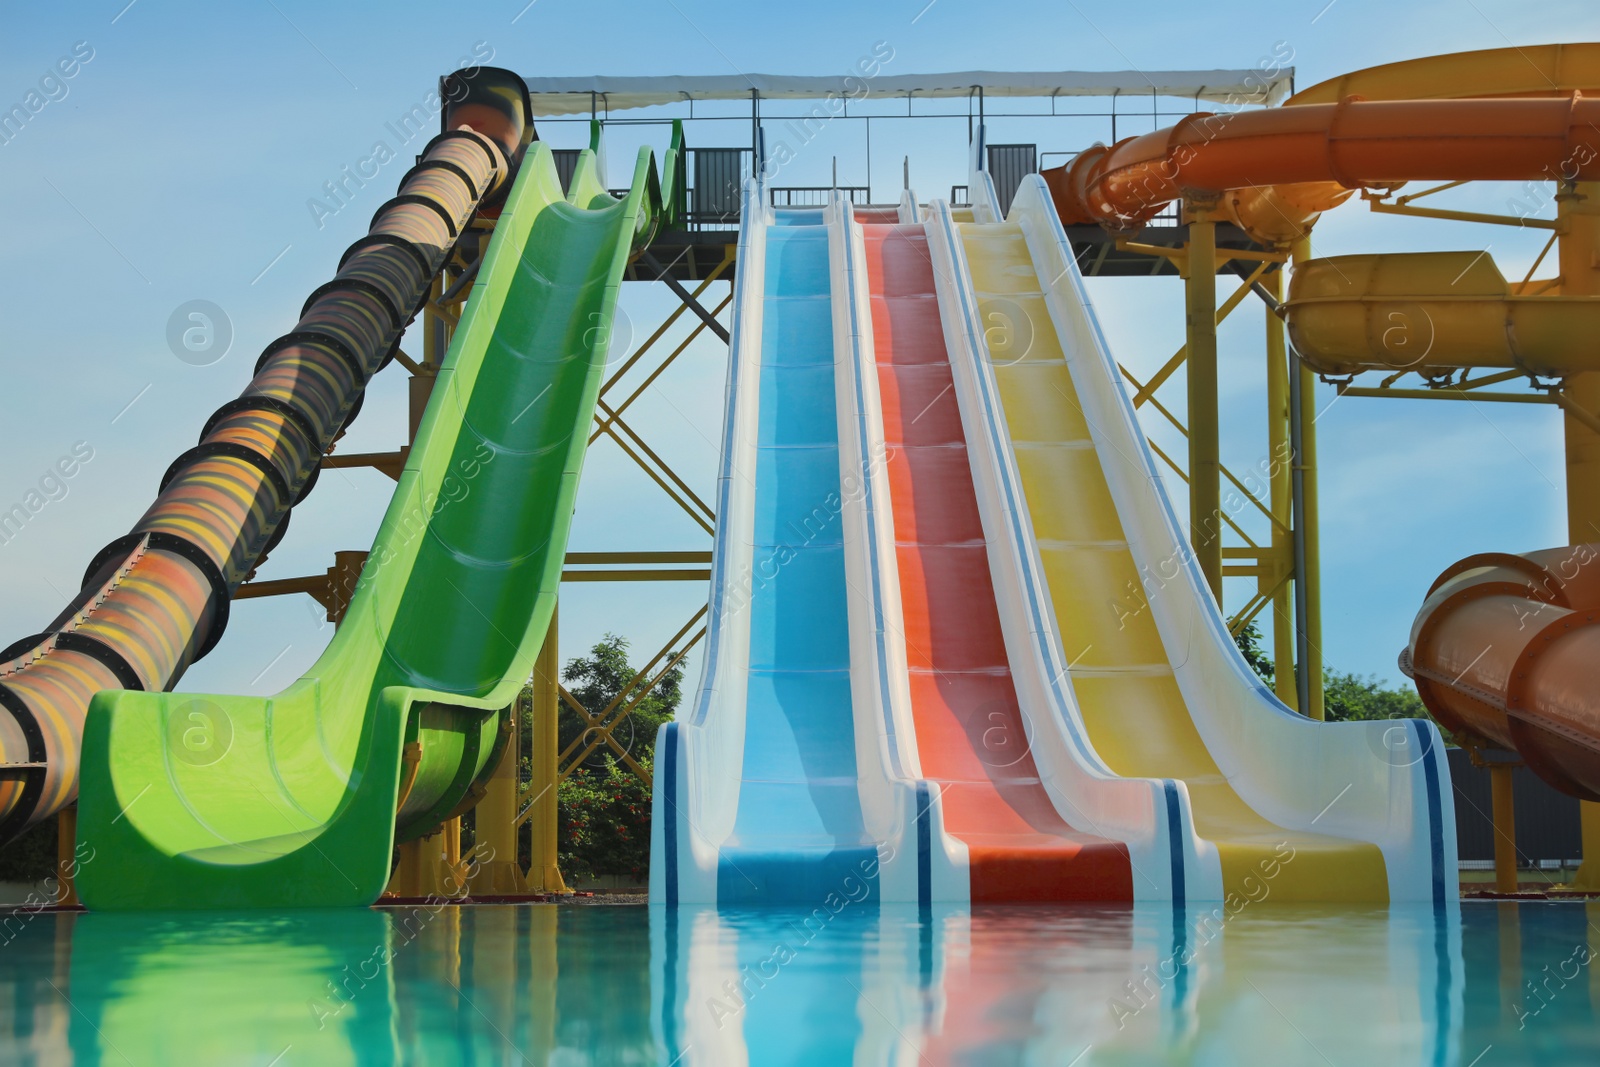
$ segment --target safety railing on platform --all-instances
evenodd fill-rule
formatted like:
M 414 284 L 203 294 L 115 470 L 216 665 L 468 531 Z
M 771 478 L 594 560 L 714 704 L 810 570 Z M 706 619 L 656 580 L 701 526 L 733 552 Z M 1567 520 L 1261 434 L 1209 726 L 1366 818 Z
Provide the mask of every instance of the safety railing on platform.
M 1160 212 L 1150 218 L 1144 225 L 1148 227 L 1175 227 L 1181 224 L 1182 212 L 1182 201 L 1172 201 L 1162 208 Z M 950 196 L 951 207 L 971 207 L 970 191 L 968 185 L 952 185 Z
M 748 148 L 696 148 L 685 150 L 686 206 L 685 221 L 690 229 L 735 229 L 738 225 L 740 196 L 744 180 L 751 174 L 752 151 Z
M 846 196 L 852 205 L 864 205 L 869 203 L 869 191 L 867 187 L 827 186 L 799 186 L 795 187 L 771 187 L 771 202 L 774 207 L 825 207 L 835 189 Z

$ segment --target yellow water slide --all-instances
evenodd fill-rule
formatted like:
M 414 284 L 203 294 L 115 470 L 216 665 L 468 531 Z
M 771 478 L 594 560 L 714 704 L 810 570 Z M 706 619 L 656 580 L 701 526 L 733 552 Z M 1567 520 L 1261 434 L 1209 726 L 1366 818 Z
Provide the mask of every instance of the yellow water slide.
M 1217 645 L 1218 632 L 1196 632 L 1194 617 L 1162 601 L 1189 600 L 1190 611 L 1217 611 L 1185 584 L 1188 560 L 1158 546 L 1159 532 L 1147 529 L 1141 544 L 1129 531 L 1146 516 L 1111 483 L 1150 490 L 1143 439 L 1121 442 L 1105 405 L 1105 386 L 1117 387 L 1085 306 L 1075 321 L 1057 322 L 1047 297 L 1050 281 L 1013 210 L 1011 221 L 958 226 L 978 306 L 1005 309 L 1029 328 L 991 333 L 987 352 L 1025 501 L 1025 506 L 1079 713 L 1094 751 L 1120 776 L 1176 779 L 1187 790 L 1202 869 L 1190 873 L 1190 896 L 1201 900 L 1220 895 L 1204 889 L 1211 860 L 1219 863 L 1221 895 L 1269 893 L 1280 900 L 1384 900 L 1391 894 L 1383 853 L 1370 835 L 1329 816 L 1319 822 L 1316 810 L 1339 796 L 1340 783 L 1317 784 L 1318 771 L 1307 769 L 1303 802 L 1273 813 L 1272 794 L 1282 783 L 1240 781 L 1257 761 L 1235 743 L 1248 738 L 1204 737 L 1194 704 L 1213 704 L 1219 695 L 1198 677 L 1197 644 Z M 1228 697 L 1234 708 L 1281 720 L 1240 677 L 1240 691 Z M 1241 785 L 1254 786 L 1255 804 L 1240 794 Z M 1226 732 L 1225 712 L 1212 725 Z

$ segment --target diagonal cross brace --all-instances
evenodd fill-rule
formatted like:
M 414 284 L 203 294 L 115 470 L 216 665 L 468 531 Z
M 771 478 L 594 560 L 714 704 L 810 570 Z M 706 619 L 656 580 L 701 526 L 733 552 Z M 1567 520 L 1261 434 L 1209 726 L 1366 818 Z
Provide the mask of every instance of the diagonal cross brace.
M 685 305 L 689 307 L 724 343 L 730 343 L 730 336 L 728 331 L 677 279 L 673 278 L 652 254 L 646 251 L 641 254 L 640 259 L 658 274 L 658 279 L 666 283 Z

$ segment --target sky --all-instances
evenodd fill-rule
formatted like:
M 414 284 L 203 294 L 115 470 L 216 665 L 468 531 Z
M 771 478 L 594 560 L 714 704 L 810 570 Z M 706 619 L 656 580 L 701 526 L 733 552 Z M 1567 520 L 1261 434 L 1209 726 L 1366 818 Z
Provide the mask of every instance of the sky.
M 0 613 L 7 641 L 42 629 L 78 588 L 86 562 L 139 518 L 172 458 L 194 444 L 206 415 L 244 388 L 260 348 L 291 327 L 308 292 L 333 275 L 339 254 L 367 225 L 425 139 L 418 137 L 335 213 L 310 206 L 342 175 L 450 70 L 476 59 L 532 75 L 844 74 L 877 46 L 892 50 L 886 71 L 1238 69 L 1291 52 L 1299 87 L 1373 64 L 1450 51 L 1600 38 L 1600 9 L 1589 0 L 1288 1 L 1246 8 L 1180 3 L 1093 5 L 1067 0 L 978 4 L 960 0 L 805 5 L 557 0 L 339 5 L 280 0 L 226 4 L 115 0 L 47 5 L 0 2 L 0 110 L 42 87 L 47 103 L 0 146 L 0 229 L 10 254 L 0 259 L 0 511 L 40 490 L 48 503 L 0 547 Z M 1472 552 L 1539 548 L 1565 542 L 1560 422 L 1552 407 L 1337 399 L 1319 390 L 1326 661 L 1333 667 L 1401 682 L 1394 662 L 1429 583 L 1448 564 Z M 965 181 L 966 120 L 873 123 L 869 156 L 861 122 L 833 124 L 793 165 L 794 184 L 842 184 L 869 184 L 877 201 L 897 200 L 904 172 L 925 200 Z M 333 631 L 307 596 L 239 601 L 224 641 L 183 679 L 182 690 L 266 694 L 287 686 L 311 664 Z M 570 547 L 575 550 L 708 549 L 710 539 L 605 441 L 588 458 Z M 641 400 L 635 426 L 708 499 L 716 468 L 727 349 L 702 336 Z M 644 659 L 705 601 L 703 584 L 565 585 L 560 622 L 563 660 L 615 631 Z M 321 573 L 337 549 L 368 548 L 393 484 L 375 470 L 328 471 L 259 577 Z M 1317 254 L 1486 247 L 1507 275 L 1521 278 L 1543 241 L 1520 231 L 1379 217 L 1348 205 L 1318 225 Z M 1172 280 L 1090 280 L 1090 292 L 1117 358 L 1144 376 L 1182 344 L 1182 292 Z M 1265 456 L 1260 306 L 1250 302 L 1222 328 L 1224 462 L 1245 469 Z M 388 451 L 404 441 L 406 381 L 397 366 L 377 377 L 343 451 Z M 989 140 L 1038 142 L 1041 151 L 1073 152 L 1111 134 L 1104 118 L 994 119 Z M 661 286 L 625 286 L 615 360 L 674 306 Z M 221 308 L 221 327 L 199 355 L 169 341 L 169 323 L 200 299 Z M 611 127 L 607 139 L 611 184 L 624 184 L 638 145 L 665 146 L 661 127 Z M 689 126 L 691 145 L 748 143 L 735 108 Z M 1517 190 L 1484 184 L 1454 193 L 1451 205 L 1494 212 Z M 583 143 L 581 124 L 540 124 L 541 135 L 560 148 Z M 77 457 L 72 478 L 53 480 L 50 470 L 64 457 Z M 1121 119 L 1121 135 L 1150 129 L 1149 116 Z M 1165 388 L 1181 400 L 1182 375 Z

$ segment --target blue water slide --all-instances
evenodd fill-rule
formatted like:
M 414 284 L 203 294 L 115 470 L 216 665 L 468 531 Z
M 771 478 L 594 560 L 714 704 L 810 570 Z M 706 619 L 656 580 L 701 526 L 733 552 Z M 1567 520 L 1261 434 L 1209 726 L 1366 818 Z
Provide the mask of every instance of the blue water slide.
M 713 563 L 710 631 L 705 671 L 695 706 L 680 722 L 664 726 L 658 741 L 651 900 L 662 903 L 821 903 L 831 894 L 876 899 L 878 854 L 864 827 L 858 784 L 847 609 L 828 228 L 822 210 L 772 211 L 754 182 L 746 192 L 735 310 L 717 542 Z
M 808 212 L 793 218 L 780 211 L 767 242 L 754 513 L 754 578 L 751 596 L 743 781 L 733 836 L 722 845 L 718 879 L 718 901 L 820 900 L 876 856 L 864 833 L 857 785 L 841 513 L 828 238 L 820 213 Z

